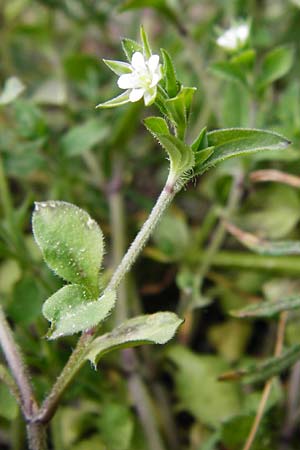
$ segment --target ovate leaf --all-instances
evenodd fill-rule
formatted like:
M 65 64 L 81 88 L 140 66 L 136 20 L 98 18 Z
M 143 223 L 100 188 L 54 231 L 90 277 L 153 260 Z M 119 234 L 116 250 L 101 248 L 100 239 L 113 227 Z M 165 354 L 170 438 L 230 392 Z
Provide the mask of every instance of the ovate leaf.
M 103 256 L 103 238 L 101 230 L 95 221 L 83 210 L 72 204 L 61 201 L 47 201 L 49 202 L 36 203 L 36 207 L 34 212 L 32 221 L 34 237 L 42 252 L 47 265 L 61 277 L 67 281 L 81 285 L 88 289 L 92 294 L 95 299 L 99 296 L 98 285 L 99 272 Z
M 212 131 L 207 133 L 208 145 L 209 147 L 214 146 L 214 150 L 212 154 L 202 166 L 202 172 L 227 159 L 245 154 L 253 153 L 264 150 L 278 150 L 286 148 L 290 143 L 288 140 L 279 134 L 274 132 L 254 129 L 234 128 L 230 129 L 223 129 Z
M 91 294 L 80 285 L 66 285 L 50 297 L 43 305 L 43 313 L 46 319 L 51 322 L 51 328 L 50 339 L 54 339 L 66 335 L 72 334 L 89 329 L 97 325 L 107 317 L 115 305 L 116 295 L 115 291 L 109 291 L 97 300 L 91 299 Z
M 113 350 L 120 348 L 131 347 L 143 344 L 163 344 L 169 341 L 174 335 L 177 329 L 183 321 L 176 314 L 169 312 L 160 312 L 150 315 L 138 316 L 125 322 L 111 332 L 103 335 L 95 339 L 91 345 L 90 350 L 87 355 L 87 357 L 95 366 L 103 355 Z
M 258 80 L 257 85 L 260 90 L 280 78 L 284 76 L 290 69 L 293 63 L 294 55 L 294 49 L 290 46 L 281 46 L 272 50 L 266 55 L 261 68 L 261 74 Z

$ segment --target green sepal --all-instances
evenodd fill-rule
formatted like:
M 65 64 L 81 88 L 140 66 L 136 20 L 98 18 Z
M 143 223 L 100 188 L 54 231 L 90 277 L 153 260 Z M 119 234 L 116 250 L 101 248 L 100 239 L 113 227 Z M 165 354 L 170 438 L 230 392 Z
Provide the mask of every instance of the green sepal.
M 194 152 L 198 152 L 200 150 L 204 149 L 208 146 L 207 133 L 207 127 L 204 127 L 200 132 L 196 138 L 191 145 L 191 147 Z
M 129 102 L 129 90 L 127 90 L 120 95 L 114 98 L 103 103 L 98 104 L 96 107 L 97 108 L 101 108 L 103 109 L 108 108 L 112 108 L 120 106 L 125 104 Z
M 143 26 L 141 26 L 140 29 L 140 34 L 142 45 L 143 50 L 143 54 L 146 59 L 148 59 L 151 57 L 152 53 L 148 38 L 147 34 Z
M 46 319 L 51 322 L 51 327 L 47 336 L 50 339 L 55 339 L 64 336 L 87 330 L 94 327 L 104 320 L 105 320 L 115 306 L 116 296 L 116 291 L 111 291 L 107 292 L 97 300 L 92 298 L 89 292 L 81 286 L 73 284 L 65 286 L 47 299 L 43 306 L 43 313 Z
M 168 112 L 168 116 L 176 128 L 178 137 L 184 138 L 186 128 L 189 116 L 192 101 L 196 88 L 190 87 L 181 87 L 180 91 L 176 97 L 166 100 L 165 103 Z
M 174 335 L 178 328 L 183 322 L 177 315 L 171 312 L 159 312 L 154 314 L 139 316 L 128 320 L 116 328 L 111 332 L 103 335 L 95 339 L 91 345 L 88 354 L 86 355 L 86 359 L 90 360 L 95 367 L 100 359 L 107 353 L 117 349 L 131 347 L 146 344 L 164 344 L 170 340 Z
M 176 76 L 174 65 L 171 58 L 169 54 L 166 50 L 162 48 L 161 51 L 163 58 L 163 79 L 165 83 L 165 88 L 169 97 L 171 98 L 176 96 L 177 95 L 180 88 L 180 83 L 177 81 Z
M 129 62 L 131 63 L 132 57 L 135 52 L 139 52 L 143 53 L 143 48 L 140 44 L 133 40 L 128 38 L 123 38 L 121 42 L 123 50 Z
M 103 61 L 109 68 L 111 70 L 116 74 L 120 76 L 120 75 L 125 74 L 132 73 L 132 70 L 130 64 L 125 62 L 112 60 L 103 59 Z

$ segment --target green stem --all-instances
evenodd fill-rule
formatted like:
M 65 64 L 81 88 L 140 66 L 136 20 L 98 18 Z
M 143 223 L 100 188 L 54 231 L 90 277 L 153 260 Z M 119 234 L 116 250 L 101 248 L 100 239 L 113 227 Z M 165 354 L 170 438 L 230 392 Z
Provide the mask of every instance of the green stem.
M 147 220 L 126 253 L 105 290 L 104 293 L 111 290 L 116 290 L 125 276 L 132 266 L 141 252 L 156 225 L 164 212 L 169 205 L 179 189 L 174 187 L 176 180 L 169 176 L 168 180 Z M 39 412 L 35 417 L 36 422 L 48 423 L 54 415 L 61 397 L 65 390 L 85 361 L 85 356 L 88 350 L 89 345 L 92 341 L 95 330 L 91 332 L 84 333 L 79 340 L 76 347 L 52 389 L 49 395 L 45 400 Z
M 37 409 L 37 404 L 29 379 L 28 371 L 24 363 L 21 352 L 14 339 L 13 334 L 6 319 L 2 309 L 0 306 L 0 344 L 1 346 L 11 372 L 20 392 L 21 408 L 25 418 L 29 419 L 33 416 Z

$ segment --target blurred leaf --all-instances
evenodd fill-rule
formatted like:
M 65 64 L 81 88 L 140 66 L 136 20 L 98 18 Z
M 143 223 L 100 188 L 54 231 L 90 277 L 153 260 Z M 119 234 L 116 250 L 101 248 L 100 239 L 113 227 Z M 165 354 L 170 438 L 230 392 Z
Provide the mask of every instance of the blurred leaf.
M 0 384 L 0 416 L 10 421 L 14 420 L 17 417 L 19 408 L 17 403 L 15 399 L 10 392 L 8 388 L 5 384 L 1 383 Z
M 110 403 L 105 405 L 99 418 L 99 422 L 101 433 L 101 437 L 109 450 L 131 450 L 131 441 L 133 434 L 133 429 L 134 425 L 132 413 L 127 406 L 115 403 Z
M 207 133 L 208 142 L 208 146 L 214 146 L 214 152 L 202 166 L 202 172 L 227 159 L 245 154 L 254 153 L 263 150 L 269 150 L 282 149 L 286 148 L 289 142 L 286 138 L 276 133 L 268 131 L 252 129 L 241 129 L 228 129 L 211 131 Z
M 13 105 L 17 130 L 19 132 L 20 136 L 29 139 L 35 139 L 40 138 L 45 136 L 47 132 L 47 126 L 43 115 L 40 109 L 35 105 L 31 102 L 27 100 L 22 100 L 18 99 Z
M 103 442 L 100 436 L 95 435 L 95 436 L 90 437 L 79 442 L 74 445 L 72 445 L 72 450 L 107 450 L 106 446 Z
M 15 285 L 20 279 L 22 275 L 22 272 L 19 265 L 17 261 L 13 259 L 5 259 L 0 265 L 0 294 L 7 294 L 11 293 Z
M 278 375 L 290 367 L 297 362 L 300 358 L 300 345 L 295 345 L 284 350 L 280 356 L 276 357 L 271 357 L 260 363 L 256 365 L 252 365 L 245 369 L 242 369 L 235 371 L 222 374 L 218 379 L 224 381 L 228 381 L 241 380 L 245 384 L 250 384 L 262 382 L 271 378 L 274 376 Z
M 227 223 L 226 227 L 231 234 L 235 237 L 244 245 L 248 248 L 255 252 L 260 254 L 271 255 L 294 255 L 300 254 L 300 241 L 270 241 L 263 239 L 259 238 L 253 234 L 244 231 L 230 223 Z
M 100 358 L 107 353 L 116 349 L 136 346 L 143 344 L 163 344 L 169 341 L 174 335 L 178 327 L 181 325 L 182 321 L 176 314 L 169 312 L 160 312 L 150 315 L 139 316 L 128 320 L 116 328 L 110 333 L 105 334 L 99 337 L 94 340 L 86 357 L 88 359 L 95 365 L 96 365 Z
M 220 77 L 226 80 L 231 80 L 240 83 L 245 87 L 249 86 L 247 85 L 247 79 L 244 72 L 235 64 L 229 61 L 221 61 L 215 63 L 210 66 L 210 70 L 215 74 Z
M 48 337 L 52 340 L 62 336 L 69 335 L 92 328 L 98 324 L 106 318 L 114 307 L 116 299 L 116 295 L 115 291 L 110 291 L 106 293 L 97 300 L 93 300 L 88 292 L 81 286 L 73 284 L 65 286 L 47 299 L 43 306 L 43 313 L 47 320 L 51 321 L 51 333 Z
M 47 201 L 49 202 L 36 203 L 32 221 L 34 237 L 42 252 L 47 265 L 61 277 L 67 281 L 79 284 L 87 288 L 94 298 L 97 298 L 99 291 L 99 272 L 101 265 L 104 250 L 102 233 L 96 222 L 83 210 L 67 202 L 55 201 Z
M 296 309 L 300 308 L 300 295 L 295 297 L 288 297 L 274 302 L 270 301 L 265 301 L 258 304 L 254 304 L 247 307 L 241 310 L 235 311 L 231 311 L 231 315 L 235 317 L 241 318 L 272 317 L 278 314 L 283 311 L 287 311 Z
M 27 275 L 20 280 L 16 285 L 13 292 L 13 299 L 11 303 L 8 307 L 8 312 L 9 316 L 13 319 L 15 323 L 26 326 L 34 322 L 36 318 L 40 315 L 42 303 L 41 299 L 42 297 L 42 293 L 37 283 L 36 279 L 29 275 Z
M 228 361 L 235 361 L 243 355 L 247 347 L 248 342 L 251 334 L 251 326 L 236 320 L 229 320 L 221 324 L 212 325 L 208 331 L 208 339 L 217 350 L 220 355 L 224 357 Z
M 39 104 L 43 104 L 56 106 L 60 106 L 66 104 L 68 100 L 67 95 L 67 89 L 65 84 L 62 80 L 58 79 L 49 79 L 42 84 L 38 88 L 34 93 L 32 99 L 35 103 Z
M 0 105 L 5 105 L 10 103 L 14 101 L 17 97 L 21 95 L 25 88 L 24 84 L 16 77 L 9 77 L 5 82 L 5 84 L 3 90 L 0 95 Z
M 176 388 L 176 392 L 179 400 L 179 408 L 188 412 L 203 423 L 211 427 L 218 427 L 222 421 L 237 413 L 240 409 L 240 398 L 238 386 L 233 384 L 224 384 L 217 381 L 218 376 L 227 366 L 223 359 L 216 356 L 195 354 L 190 350 L 180 346 L 173 346 L 168 350 L 167 355 L 176 366 L 177 369 L 174 376 Z
M 270 51 L 265 57 L 262 64 L 261 69 L 261 73 L 258 78 L 257 83 L 258 89 L 262 89 L 288 73 L 293 63 L 294 57 L 294 49 L 290 46 L 280 46 Z
M 71 128 L 63 137 L 61 141 L 62 152 L 67 156 L 70 157 L 79 155 L 87 151 L 92 149 L 95 145 L 107 138 L 109 131 L 108 127 L 103 125 L 103 123 L 97 119 L 90 119 L 82 124 Z
M 157 226 L 155 230 L 153 235 L 153 239 L 159 250 L 163 252 L 171 262 L 172 261 L 180 260 L 186 251 L 189 244 L 190 239 L 189 232 L 187 225 L 185 221 L 182 217 L 170 213 L 163 216 L 160 222 Z

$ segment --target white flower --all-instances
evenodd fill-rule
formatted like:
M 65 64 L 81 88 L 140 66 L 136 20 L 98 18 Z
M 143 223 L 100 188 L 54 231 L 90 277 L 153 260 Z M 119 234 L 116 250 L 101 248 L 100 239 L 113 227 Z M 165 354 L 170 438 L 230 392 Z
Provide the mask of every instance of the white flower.
M 218 45 L 226 50 L 230 51 L 234 51 L 239 49 L 243 47 L 246 43 L 249 37 L 250 32 L 250 28 L 249 23 L 241 23 L 232 27 L 224 32 L 217 40 Z
M 132 57 L 131 64 L 128 64 L 129 73 L 122 74 L 118 80 L 118 86 L 122 89 L 128 90 L 129 98 L 129 102 L 135 102 L 144 97 L 144 104 L 147 106 L 153 103 L 156 97 L 157 91 L 157 85 L 162 77 L 161 63 L 159 65 L 159 56 L 154 54 L 147 60 L 144 58 L 143 54 L 139 52 L 135 52 Z

